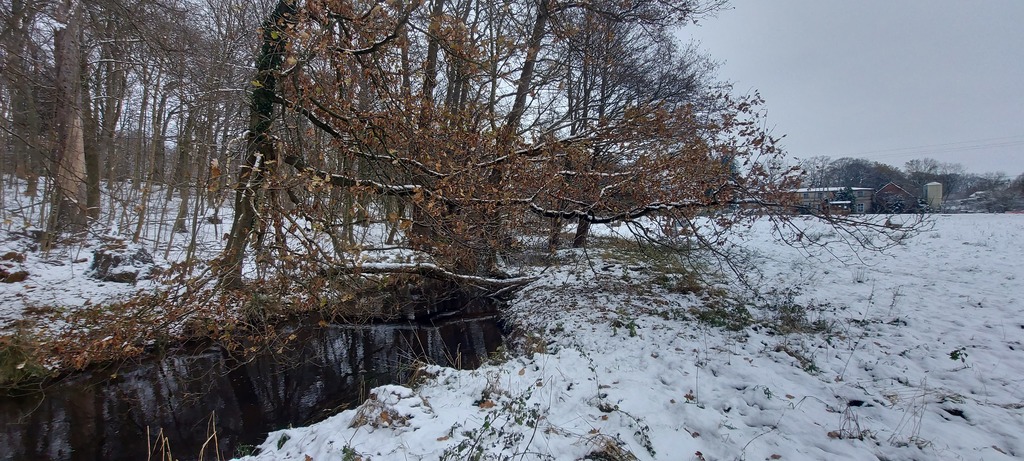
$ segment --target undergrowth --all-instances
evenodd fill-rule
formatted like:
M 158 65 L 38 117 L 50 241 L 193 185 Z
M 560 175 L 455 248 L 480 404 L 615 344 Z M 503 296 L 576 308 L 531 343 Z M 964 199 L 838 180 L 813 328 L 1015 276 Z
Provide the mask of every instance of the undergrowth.
M 26 391 L 35 386 L 51 374 L 39 356 L 39 347 L 40 339 L 31 328 L 26 328 L 20 321 L 12 332 L 0 337 L 0 395 Z
M 413 308 L 399 301 L 410 297 L 402 291 L 414 283 L 409 277 L 358 277 L 332 278 L 311 276 L 304 279 L 280 276 L 267 278 L 240 289 L 219 288 L 212 276 L 185 277 L 182 272 L 168 271 L 163 280 L 166 286 L 183 288 L 142 293 L 116 303 L 89 305 L 73 309 L 48 309 L 20 321 L 0 337 L 0 393 L 17 391 L 32 387 L 60 374 L 163 352 L 189 342 L 206 342 L 219 345 L 234 353 L 249 354 L 281 348 L 294 338 L 279 332 L 277 326 L 283 322 L 310 318 L 322 326 L 333 323 L 358 323 L 376 319 L 386 320 L 406 315 Z
M 797 299 L 800 294 L 799 288 L 793 287 L 773 287 L 756 297 L 754 302 L 759 310 L 764 313 L 764 323 L 769 326 L 777 333 L 783 335 L 797 333 L 818 333 L 830 331 L 833 327 L 832 322 L 826 319 L 823 314 L 831 308 L 831 304 L 812 301 L 802 302 Z
M 647 281 L 669 293 L 686 295 L 691 294 L 708 298 L 720 298 L 728 296 L 726 290 L 722 288 L 722 278 L 710 267 L 705 259 L 706 255 L 695 249 L 658 244 L 644 241 L 610 237 L 595 239 L 596 252 L 603 263 L 623 266 L 624 277 L 630 277 L 630 273 L 643 273 Z

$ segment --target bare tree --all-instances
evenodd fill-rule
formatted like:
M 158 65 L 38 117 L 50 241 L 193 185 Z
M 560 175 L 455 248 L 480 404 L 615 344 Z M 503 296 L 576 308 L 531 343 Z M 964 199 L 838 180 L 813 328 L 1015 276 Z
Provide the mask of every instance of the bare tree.
M 33 83 L 44 80 L 39 68 L 33 64 L 40 52 L 32 38 L 36 30 L 40 8 L 34 2 L 22 0 L 11 0 L 10 9 L 2 9 L 2 28 L 0 32 L 0 44 L 3 48 L 0 79 L 5 88 L 6 98 L 9 105 L 9 119 L 5 131 L 9 138 L 5 163 L 14 165 L 14 172 L 27 182 L 26 196 L 36 196 L 38 181 L 44 160 L 44 144 L 41 96 L 39 89 L 33 87 Z
M 831 187 L 833 184 L 833 180 L 830 176 L 833 159 L 827 156 L 816 156 L 800 160 L 799 165 L 804 174 L 803 186 L 811 188 Z
M 80 232 L 85 230 L 87 223 L 87 189 L 84 138 L 82 116 L 82 92 L 79 35 L 80 37 L 81 5 L 77 0 L 65 0 L 57 6 L 55 19 L 60 26 L 54 32 L 57 84 L 57 152 L 55 162 L 55 173 L 54 204 L 48 230 L 49 236 L 44 247 L 51 245 L 55 234 L 63 231 Z

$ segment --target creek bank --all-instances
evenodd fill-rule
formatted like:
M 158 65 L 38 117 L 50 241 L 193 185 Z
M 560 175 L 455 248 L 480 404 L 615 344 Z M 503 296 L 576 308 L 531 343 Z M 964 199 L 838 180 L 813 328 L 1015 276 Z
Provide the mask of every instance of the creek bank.
M 287 343 L 270 352 L 242 358 L 216 346 L 193 352 L 179 351 L 155 358 L 69 375 L 30 395 L 0 398 L 0 460 L 132 460 L 158 457 L 163 436 L 175 459 L 196 459 L 204 446 L 208 457 L 214 450 L 227 459 L 262 441 L 270 430 L 309 424 L 361 403 L 370 388 L 389 383 L 407 383 L 419 361 L 460 368 L 476 368 L 503 343 L 497 304 L 477 299 L 455 306 L 456 299 L 446 299 L 448 305 L 432 309 L 446 314 L 400 322 L 357 325 L 302 322 L 280 326 Z

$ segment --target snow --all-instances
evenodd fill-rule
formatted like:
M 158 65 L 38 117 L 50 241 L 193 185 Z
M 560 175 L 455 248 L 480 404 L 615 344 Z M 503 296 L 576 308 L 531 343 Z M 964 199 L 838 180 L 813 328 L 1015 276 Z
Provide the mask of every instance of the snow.
M 3 241 L 0 241 L 0 255 L 15 253 L 24 257 L 24 261 L 4 261 L 2 267 L 9 272 L 26 271 L 29 277 L 22 283 L 0 283 L 0 327 L 22 317 L 25 310 L 32 311 L 76 308 L 87 305 L 111 302 L 150 285 L 144 281 L 140 287 L 98 280 L 87 276 L 90 266 L 93 247 L 98 246 L 97 242 L 85 243 L 55 250 L 48 254 L 33 251 L 31 239 L 13 238 L 5 232 Z
M 567 250 L 557 255 L 565 264 L 524 274 L 538 278 L 518 294 L 506 311 L 508 322 L 524 335 L 515 353 L 471 372 L 431 366 L 429 379 L 415 387 L 386 386 L 374 390 L 372 400 L 311 426 L 273 431 L 250 460 L 401 459 L 582 459 L 700 460 L 767 459 L 1013 459 L 1024 456 L 1024 296 L 1020 281 L 1024 276 L 1024 215 L 933 215 L 931 229 L 906 241 L 876 234 L 866 243 L 887 249 L 873 253 L 845 243 L 843 233 L 797 217 L 803 243 L 821 244 L 801 249 L 777 242 L 767 220 L 732 236 L 735 244 L 722 247 L 742 263 L 746 285 L 727 275 L 711 282 L 731 296 L 724 300 L 673 289 L 673 280 L 660 274 L 664 261 L 602 248 L 598 239 L 629 231 L 629 226 L 595 226 L 595 247 L 587 252 Z M 98 237 L 41 254 L 27 234 L 39 219 L 28 199 L 5 193 L 0 239 L 0 257 L 12 251 L 16 256 L 0 262 L 5 272 L 28 271 L 24 282 L 0 283 L 0 329 L 18 318 L 106 302 L 156 287 L 149 279 L 134 285 L 99 281 L 86 275 Z M 399 247 L 385 247 L 382 229 L 368 227 L 359 232 L 366 251 L 353 260 L 366 269 L 430 263 Z M 162 266 L 181 259 L 185 236 L 167 244 L 168 224 L 159 242 L 160 228 L 146 229 L 141 242 Z M 731 308 L 743 302 L 754 320 L 736 332 L 719 327 L 714 318 L 698 320 L 710 307 Z M 200 222 L 201 258 L 217 253 L 224 228 Z M 130 216 L 111 219 L 110 235 L 125 237 L 116 224 L 133 222 Z M 803 321 L 795 328 L 779 327 L 795 311 Z M 151 214 L 177 206 L 155 202 Z M 892 229 L 889 236 L 901 236 L 907 229 Z M 714 260 L 702 261 L 706 268 L 718 268 Z
M 18 320 L 28 316 L 45 316 L 57 312 L 65 312 L 91 305 L 110 304 L 138 293 L 159 289 L 159 283 L 143 274 L 135 284 L 104 281 L 92 276 L 93 252 L 106 244 L 117 242 L 135 251 L 143 249 L 150 253 L 155 261 L 154 267 L 166 268 L 172 263 L 182 261 L 190 238 L 189 234 L 171 234 L 173 211 L 177 209 L 181 199 L 176 196 L 166 202 L 164 198 L 166 193 L 162 186 L 155 186 L 145 207 L 148 218 L 137 243 L 131 243 L 140 208 L 113 209 L 106 204 L 96 227 L 86 238 L 61 243 L 48 252 L 41 251 L 33 232 L 40 232 L 33 224 L 43 222 L 41 213 L 45 208 L 40 193 L 38 197 L 23 196 L 24 182 L 5 175 L 0 192 L 0 256 L 11 254 L 19 260 L 0 260 L 0 268 L 8 272 L 23 271 L 29 274 L 23 283 L 0 283 L 0 331 L 11 326 Z M 197 226 L 199 231 L 197 252 L 201 258 L 211 258 L 219 252 L 223 242 L 217 236 L 226 230 L 225 225 L 213 225 L 200 217 Z M 119 194 L 128 195 L 131 184 L 118 184 Z M 203 207 L 203 217 L 214 212 L 208 207 Z M 221 216 L 230 216 L 230 211 L 220 209 Z
M 468 372 L 431 366 L 432 379 L 414 389 L 394 385 L 375 389 L 371 401 L 316 424 L 273 432 L 249 460 L 398 459 L 465 459 L 476 453 L 483 459 L 630 459 L 702 460 L 723 459 L 1013 459 L 1024 456 L 1024 315 L 1019 277 L 1024 276 L 1024 258 L 1018 248 L 1024 236 L 1024 218 L 1018 215 L 934 216 L 934 228 L 883 252 L 857 252 L 848 245 L 829 245 L 809 252 L 773 241 L 769 222 L 758 222 L 740 237 L 747 259 L 758 293 L 733 284 L 729 290 L 746 295 L 757 323 L 733 332 L 693 319 L 708 299 L 668 290 L 659 280 L 654 262 L 625 260 L 599 251 L 562 253 L 577 262 L 547 271 L 517 297 L 506 313 L 512 324 L 529 335 L 522 353 Z M 778 327 L 779 306 L 805 306 L 808 324 L 822 326 L 785 333 Z M 832 230 L 808 221 L 803 233 L 827 239 Z

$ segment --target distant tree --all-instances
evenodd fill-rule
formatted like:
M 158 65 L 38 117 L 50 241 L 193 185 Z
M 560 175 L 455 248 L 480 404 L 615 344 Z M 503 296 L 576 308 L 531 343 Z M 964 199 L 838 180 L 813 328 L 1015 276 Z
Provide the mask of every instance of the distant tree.
M 835 194 L 834 201 L 841 202 L 848 202 L 841 206 L 851 213 L 855 210 L 856 196 L 851 186 L 847 186 Z
M 803 187 L 812 188 L 830 187 L 832 179 L 830 176 L 831 172 L 831 167 L 833 160 L 827 156 L 815 156 L 805 159 L 799 160 L 798 164 L 803 176 L 802 183 Z
M 965 184 L 967 173 L 965 165 L 957 163 L 944 163 L 940 164 L 935 181 L 940 183 L 944 186 L 942 190 L 944 199 L 950 196 L 962 194 Z
M 1023 175 L 1011 180 L 1005 173 L 997 172 L 970 176 L 967 180 L 967 193 L 976 194 L 980 197 L 977 202 L 977 206 L 984 211 L 994 213 L 1000 213 L 1017 209 L 1022 206 L 1022 188 L 1021 183 Z
M 1010 189 L 1015 193 L 1020 195 L 1024 195 L 1024 172 L 1018 176 L 1012 181 L 1010 185 Z
M 862 187 L 877 189 L 894 179 L 884 175 L 885 170 L 878 163 L 862 159 L 850 158 L 841 158 L 834 161 L 830 166 L 830 175 L 835 181 L 835 186 Z
M 1024 174 L 1021 174 L 1011 182 L 1007 190 L 1011 197 L 1012 203 L 1010 209 L 1016 211 L 1024 211 Z
M 1010 184 L 1010 180 L 1004 172 L 991 172 L 978 175 L 970 175 L 965 180 L 965 191 L 967 195 L 977 192 L 989 192 L 1001 190 L 1005 188 Z
M 1020 203 L 1020 196 L 1007 187 L 1003 189 L 992 190 L 980 200 L 980 206 L 984 211 L 992 213 L 1004 213 L 1016 209 Z
M 943 198 L 962 193 L 967 183 L 966 167 L 962 164 L 942 162 L 929 158 L 911 160 L 905 163 L 905 169 L 907 177 L 916 190 L 921 190 L 925 184 L 932 182 L 940 182 L 943 186 Z
M 828 157 L 820 156 L 804 160 L 799 163 L 800 167 L 804 173 L 803 187 L 862 187 L 878 189 L 891 181 L 906 187 L 907 180 L 901 171 L 888 165 L 863 159 L 849 158 L 832 159 Z
M 940 164 L 937 160 L 930 158 L 922 158 L 920 159 L 913 159 L 905 163 L 904 168 L 909 178 L 913 181 L 921 185 L 929 182 L 931 178 L 938 174 Z
M 914 184 L 907 177 L 902 170 L 896 167 L 881 163 L 875 163 L 878 177 L 885 181 L 875 188 L 877 189 L 891 182 L 898 185 L 904 189 L 913 188 Z

